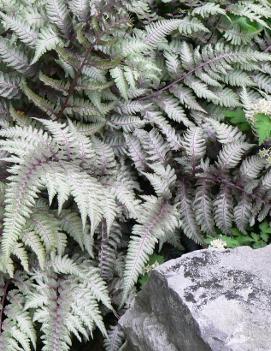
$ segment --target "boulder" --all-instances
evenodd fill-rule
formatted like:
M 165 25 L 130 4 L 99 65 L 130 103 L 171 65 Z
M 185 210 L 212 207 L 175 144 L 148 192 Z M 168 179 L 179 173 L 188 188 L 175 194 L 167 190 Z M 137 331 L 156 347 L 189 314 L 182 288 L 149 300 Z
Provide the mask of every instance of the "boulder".
M 160 266 L 152 272 L 149 281 L 137 296 L 133 304 L 120 320 L 121 325 L 127 338 L 127 351 L 263 351 L 271 351 L 271 245 L 264 248 L 254 250 L 248 247 L 241 247 L 234 249 L 210 249 L 195 251 L 168 262 Z

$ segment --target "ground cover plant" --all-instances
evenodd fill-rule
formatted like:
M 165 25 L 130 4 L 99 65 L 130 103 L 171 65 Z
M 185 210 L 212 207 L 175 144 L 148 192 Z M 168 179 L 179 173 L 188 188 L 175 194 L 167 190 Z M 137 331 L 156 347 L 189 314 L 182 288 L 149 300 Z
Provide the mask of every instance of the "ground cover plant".
M 188 238 L 204 248 L 212 238 L 237 236 L 236 241 L 257 247 L 270 243 L 269 216 L 271 205 L 271 155 L 270 151 L 271 121 L 270 33 L 271 6 L 268 0 L 229 1 L 134 0 L 0 0 L 0 126 L 1 171 L 0 176 L 0 226 L 1 232 L 0 273 L 0 350 L 19 350 L 66 351 L 82 345 L 100 330 L 105 340 L 104 349 L 112 351 L 120 350 L 123 341 L 121 332 L 116 324 L 118 317 L 130 303 L 138 287 L 144 283 L 149 267 L 168 258 L 171 246 L 181 253 Z M 112 322 L 111 328 L 104 320 Z

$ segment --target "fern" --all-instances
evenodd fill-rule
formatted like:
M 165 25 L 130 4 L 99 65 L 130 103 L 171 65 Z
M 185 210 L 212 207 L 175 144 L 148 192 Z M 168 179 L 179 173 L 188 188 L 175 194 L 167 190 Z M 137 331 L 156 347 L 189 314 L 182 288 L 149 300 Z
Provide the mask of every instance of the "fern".
M 147 35 L 145 39 L 145 43 L 148 45 L 153 46 L 157 45 L 164 37 L 179 27 L 180 21 L 178 20 L 166 20 L 168 21 L 163 21 L 157 22 L 154 24 L 149 25 L 146 29 L 147 33 Z
M 233 202 L 233 200 L 232 195 L 230 190 L 231 189 L 226 186 L 221 189 L 221 191 L 217 196 L 214 203 L 215 209 L 215 220 L 217 224 L 217 226 L 224 232 L 228 234 L 232 226 L 233 216 L 232 212 Z
M 25 81 L 22 81 L 20 87 L 29 100 L 33 102 L 39 109 L 47 114 L 53 119 L 57 118 L 56 117 L 57 110 L 54 105 L 53 103 L 38 95 L 28 87 Z
M 195 198 L 193 204 L 196 218 L 196 222 L 201 226 L 202 231 L 212 233 L 214 232 L 214 226 L 215 224 L 213 218 L 213 198 L 210 194 L 211 187 L 211 183 L 204 179 L 198 181 L 198 185 L 197 189 L 195 193 Z M 198 230 L 195 231 L 198 232 Z
M 184 35 L 188 36 L 195 33 L 200 32 L 209 32 L 208 28 L 206 28 L 202 22 L 195 17 L 194 17 L 187 16 L 180 20 L 178 28 L 179 32 Z
M 89 10 L 89 2 L 86 0 L 72 0 L 69 5 L 74 14 L 84 21 L 87 19 Z
M 10 74 L 9 76 L 5 74 L 0 72 L 0 96 L 10 99 L 15 98 L 19 96 L 19 81 L 17 77 L 12 77 Z
M 68 10 L 67 6 L 63 0 L 48 0 L 47 5 L 46 3 L 46 8 L 48 16 L 50 22 L 56 25 L 63 33 L 68 34 L 70 29 L 69 16 Z M 50 47 L 52 47 L 53 44 L 50 44 Z
M 140 273 L 142 273 L 144 266 L 148 260 L 149 255 L 153 254 L 154 247 L 159 238 L 163 236 L 166 231 L 173 231 L 178 225 L 176 207 L 171 206 L 166 200 L 157 198 L 153 196 L 147 198 L 141 215 L 139 219 L 139 224 L 134 226 L 132 236 L 129 244 L 126 262 L 126 267 L 124 275 L 124 298 L 126 297 L 129 291 L 137 280 Z
M 2 18 L 5 26 L 10 29 L 13 30 L 21 41 L 31 47 L 34 47 L 37 39 L 37 33 L 33 30 L 31 28 L 27 23 L 13 16 L 8 16 L 3 13 L 0 13 L 0 15 Z
M 122 234 L 119 226 L 116 222 L 110 231 L 110 233 L 107 233 L 104 227 L 104 223 L 102 223 L 103 226 L 101 236 L 101 240 L 99 254 L 99 264 L 101 271 L 101 275 L 105 280 L 109 280 L 113 278 L 114 272 L 114 266 L 121 240 L 121 236 Z
M 2 324 L 1 322 L 1 332 L 0 336 L 1 348 L 3 349 L 5 348 L 9 350 L 14 349 L 31 350 L 31 346 L 35 347 L 36 343 L 36 335 L 33 322 L 29 311 L 25 311 L 24 306 L 25 302 L 25 298 L 22 289 L 22 284 L 21 277 L 19 275 L 18 278 L 19 282 L 15 283 L 15 287 L 11 290 L 9 290 L 10 284 L 9 280 L 4 281 L 2 277 L 1 284 L 1 295 L 2 299 L 1 310 L 1 314 L 5 313 L 6 318 Z M 6 301 L 8 302 L 7 307 L 2 304 Z
M 224 15 L 226 14 L 225 10 L 224 10 L 217 4 L 209 2 L 207 2 L 207 3 L 201 6 L 195 8 L 192 12 L 193 15 L 199 15 L 202 17 L 206 17 L 211 15 L 215 15 L 219 14 Z
M 32 64 L 38 61 L 41 56 L 47 51 L 52 50 L 57 48 L 57 46 L 62 46 L 63 44 L 61 40 L 58 36 L 54 29 L 52 27 L 48 27 L 42 29 L 37 39 L 35 47 L 35 54 L 32 60 Z
M 222 167 L 227 169 L 228 168 L 232 168 L 236 166 L 240 161 L 245 152 L 250 149 L 252 145 L 248 144 L 249 143 L 238 142 L 234 142 L 226 145 L 225 145 L 219 154 L 218 159 L 218 164 Z
M 104 343 L 106 351 L 116 351 L 120 350 L 120 349 L 123 344 L 123 338 L 124 336 L 119 325 L 117 325 L 111 327 L 109 332 L 108 339 L 105 339 L 105 343 Z
M 119 315 L 129 306 L 136 291 L 137 282 L 153 252 L 157 249 L 167 252 L 168 244 L 181 251 L 185 235 L 203 246 L 205 235 L 214 235 L 218 229 L 228 236 L 235 225 L 245 236 L 250 227 L 270 217 L 271 158 L 269 149 L 270 135 L 270 6 L 267 1 L 172 1 L 161 9 L 156 3 L 137 0 L 131 1 L 41 0 L 0 0 L 1 37 L 0 42 L 0 166 L 0 292 L 1 296 L 0 349 L 28 351 L 34 349 L 66 351 L 72 349 L 74 336 L 82 343 L 91 338 L 96 327 L 104 334 L 106 351 L 123 349 L 122 333 L 117 325 L 107 331 L 102 319 L 113 321 L 116 307 Z
M 128 86 L 127 81 L 125 78 L 123 70 L 119 67 L 115 67 L 117 68 L 112 69 L 110 73 L 111 73 L 112 78 L 114 79 L 119 90 L 121 94 L 125 100 L 128 100 L 127 89 L 128 91 Z
M 0 41 L 0 57 L 1 59 L 7 66 L 12 68 L 21 73 L 23 73 L 27 75 L 31 73 L 32 70 L 29 62 L 28 58 L 22 50 L 18 48 L 16 48 L 10 45 L 5 38 L 1 38 Z
M 181 218 L 182 223 L 181 225 L 185 234 L 196 242 L 200 243 L 202 240 L 200 236 L 200 232 L 199 228 L 195 219 L 195 216 L 192 209 L 192 201 L 189 193 L 189 189 L 183 182 L 180 184 L 179 193 L 180 198 L 181 204 L 180 202 Z
M 90 337 L 95 324 L 106 336 L 106 331 L 97 305 L 96 295 L 103 296 L 104 293 L 102 284 L 96 279 L 97 287 L 92 286 L 86 273 L 88 267 L 93 275 L 93 269 L 85 263 L 83 264 L 78 263 L 65 257 L 61 258 L 55 257 L 53 260 L 55 267 L 53 271 L 41 272 L 37 272 L 33 274 L 33 286 L 26 301 L 25 309 L 29 311 L 34 311 L 34 319 L 42 324 L 41 328 L 43 345 L 42 350 L 56 350 L 69 348 L 71 344 L 71 333 L 81 340 L 80 334 L 87 339 Z M 84 301 L 88 301 L 89 309 L 85 309 L 81 299 L 84 295 Z M 105 302 L 109 299 L 105 294 Z
M 24 155 L 25 163 L 21 163 L 19 167 L 13 166 L 16 170 L 11 178 L 10 187 L 7 191 L 5 229 L 5 240 L 3 237 L 3 250 L 8 256 L 14 242 L 19 238 L 27 217 L 30 215 L 38 193 L 44 184 L 48 186 L 49 199 L 51 202 L 55 195 L 58 195 L 59 212 L 62 209 L 64 202 L 68 199 L 69 195 L 73 195 L 81 214 L 83 225 L 85 227 L 87 218 L 90 219 L 92 227 L 91 231 L 93 234 L 95 229 L 101 220 L 104 213 L 109 229 L 115 215 L 114 201 L 104 208 L 103 210 L 101 206 L 105 193 L 102 187 L 97 180 L 84 171 L 83 162 L 91 160 L 95 154 L 87 151 L 90 142 L 86 139 L 77 145 L 72 143 L 74 137 L 72 128 L 71 132 L 61 128 L 62 126 L 55 123 L 43 121 L 52 133 L 54 140 L 50 140 L 49 136 L 45 133 L 37 136 L 39 140 L 31 140 L 35 149 L 38 145 L 39 149 L 35 157 L 35 152 L 33 148 L 28 147 L 29 154 Z M 28 138 L 26 129 L 21 128 L 14 131 L 17 136 L 21 135 L 21 139 L 22 143 L 26 143 Z M 7 142 L 4 149 L 9 150 L 11 146 L 14 153 L 20 155 L 20 150 L 17 151 L 12 139 L 9 146 Z M 64 160 L 70 160 L 73 158 L 78 159 L 79 164 L 71 166 Z M 51 177 L 54 177 L 54 168 L 58 175 L 53 183 Z M 5 131 L 2 135 L 8 136 L 10 131 Z M 62 158 L 61 163 L 57 153 L 59 152 Z M 10 130 L 11 137 L 15 136 Z

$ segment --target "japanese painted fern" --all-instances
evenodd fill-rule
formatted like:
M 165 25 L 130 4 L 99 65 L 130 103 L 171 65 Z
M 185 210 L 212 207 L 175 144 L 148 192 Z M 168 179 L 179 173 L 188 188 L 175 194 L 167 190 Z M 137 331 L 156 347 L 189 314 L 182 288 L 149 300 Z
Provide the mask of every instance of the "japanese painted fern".
M 235 225 L 243 233 L 256 222 L 270 216 L 271 200 L 271 163 L 260 156 L 254 117 L 270 102 L 270 30 L 271 6 L 267 0 L 229 1 L 169 1 L 165 4 L 152 0 L 0 0 L 1 33 L 0 38 L 0 153 L 1 157 L 0 190 L 0 350 L 21 350 L 64 351 L 72 349 L 74 337 L 83 343 L 91 339 L 96 326 L 105 337 L 105 350 L 120 351 L 122 344 L 122 333 L 118 326 L 111 326 L 107 333 L 103 315 L 121 313 L 133 297 L 137 281 L 154 250 L 168 244 L 180 248 L 184 235 L 202 245 L 205 234 L 212 234 L 218 229 L 227 235 Z M 229 115 L 242 116 L 251 129 L 245 134 L 238 128 L 227 123 Z

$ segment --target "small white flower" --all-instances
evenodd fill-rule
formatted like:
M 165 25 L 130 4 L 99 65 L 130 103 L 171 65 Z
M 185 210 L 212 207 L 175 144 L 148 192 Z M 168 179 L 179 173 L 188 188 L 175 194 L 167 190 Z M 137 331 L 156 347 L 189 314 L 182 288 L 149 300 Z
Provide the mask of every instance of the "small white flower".
M 265 114 L 267 115 L 271 115 L 271 100 L 261 99 L 257 99 L 259 100 L 254 101 L 253 105 L 249 106 L 248 112 L 247 110 L 246 113 L 246 118 L 253 123 L 255 122 L 255 116 L 259 113 Z
M 149 273 L 160 265 L 161 264 L 157 261 L 156 261 L 151 265 L 147 265 L 144 269 L 144 273 Z
M 259 113 L 263 113 L 269 115 L 271 114 L 271 102 L 270 100 L 260 99 L 259 99 L 254 106 L 254 110 Z
M 215 239 L 210 242 L 210 247 L 216 248 L 219 249 L 224 249 L 227 245 L 227 244 L 224 240 L 220 239 Z
M 266 159 L 270 164 L 271 162 L 271 150 L 270 148 L 268 149 L 263 149 L 259 151 L 259 155 L 260 157 Z

